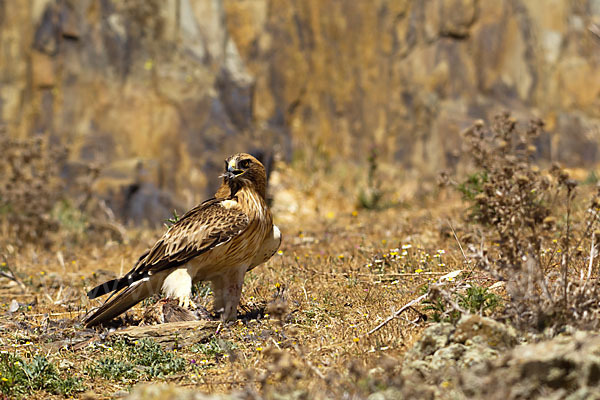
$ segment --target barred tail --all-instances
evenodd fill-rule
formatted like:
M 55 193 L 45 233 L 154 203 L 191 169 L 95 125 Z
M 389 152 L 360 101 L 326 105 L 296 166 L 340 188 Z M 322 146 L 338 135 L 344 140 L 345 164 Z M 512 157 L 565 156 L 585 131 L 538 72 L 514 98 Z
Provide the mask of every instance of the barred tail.
M 133 283 L 123 291 L 110 298 L 90 315 L 85 319 L 85 326 L 89 327 L 106 322 L 116 317 L 151 295 L 155 291 L 148 277 Z

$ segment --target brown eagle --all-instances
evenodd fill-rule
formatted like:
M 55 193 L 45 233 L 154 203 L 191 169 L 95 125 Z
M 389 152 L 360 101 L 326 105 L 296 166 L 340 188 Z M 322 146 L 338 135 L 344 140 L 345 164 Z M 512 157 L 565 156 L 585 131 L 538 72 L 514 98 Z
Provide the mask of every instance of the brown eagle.
M 210 280 L 214 298 L 214 310 L 220 314 L 223 321 L 235 320 L 245 272 L 268 260 L 279 248 L 281 241 L 280 231 L 273 223 L 272 215 L 266 203 L 266 172 L 262 163 L 249 154 L 241 153 L 226 159 L 222 185 L 213 198 L 205 201 L 189 211 L 170 227 L 154 246 L 142 255 L 129 273 L 122 277 L 104 283 L 87 292 L 90 299 L 114 292 L 106 302 L 87 317 L 85 323 L 87 327 L 105 322 L 119 315 L 146 298 L 159 292 L 167 298 L 177 299 L 181 306 L 189 307 L 192 285 L 199 281 Z

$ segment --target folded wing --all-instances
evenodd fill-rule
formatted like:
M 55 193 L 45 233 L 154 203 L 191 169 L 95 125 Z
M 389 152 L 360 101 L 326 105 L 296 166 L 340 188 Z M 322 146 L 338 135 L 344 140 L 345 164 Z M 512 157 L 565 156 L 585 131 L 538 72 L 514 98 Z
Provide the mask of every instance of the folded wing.
M 152 248 L 141 256 L 132 270 L 123 277 L 106 282 L 88 292 L 88 297 L 92 299 L 110 292 L 117 292 L 127 287 L 127 289 L 110 298 L 86 320 L 86 325 L 90 326 L 112 318 L 118 315 L 153 293 L 152 290 L 161 290 L 146 283 L 158 272 L 176 268 L 185 264 L 192 259 L 218 246 L 225 244 L 241 233 L 249 225 L 249 217 L 238 208 L 223 206 L 222 199 L 211 199 L 194 208 L 181 217 L 156 243 Z

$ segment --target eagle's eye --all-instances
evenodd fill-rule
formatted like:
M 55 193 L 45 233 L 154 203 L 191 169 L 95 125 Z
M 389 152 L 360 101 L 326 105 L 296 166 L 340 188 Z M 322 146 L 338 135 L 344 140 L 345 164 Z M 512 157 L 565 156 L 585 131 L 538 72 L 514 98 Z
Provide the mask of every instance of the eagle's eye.
M 245 169 L 249 168 L 250 166 L 251 161 L 248 159 L 244 159 L 239 162 L 239 167 Z

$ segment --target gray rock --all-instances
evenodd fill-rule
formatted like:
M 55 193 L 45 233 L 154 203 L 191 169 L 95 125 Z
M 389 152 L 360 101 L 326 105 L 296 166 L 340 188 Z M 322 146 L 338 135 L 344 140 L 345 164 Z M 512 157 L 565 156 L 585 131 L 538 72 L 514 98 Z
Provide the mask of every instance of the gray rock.
M 567 398 L 571 399 L 600 398 L 600 335 L 593 333 L 578 332 L 573 335 L 566 335 L 538 343 L 519 345 L 506 354 L 478 370 L 468 369 L 463 372 L 460 380 L 462 384 L 461 390 L 466 396 L 476 398 L 501 399 L 542 398 Z
M 238 400 L 242 398 L 232 394 L 226 395 L 209 395 L 189 389 L 175 386 L 176 385 L 156 384 L 141 384 L 136 386 L 126 398 L 126 400 L 161 400 L 165 399 L 174 400 Z
M 367 399 L 368 400 L 400 400 L 405 398 L 400 390 L 395 388 L 388 388 L 388 389 L 371 394 Z

